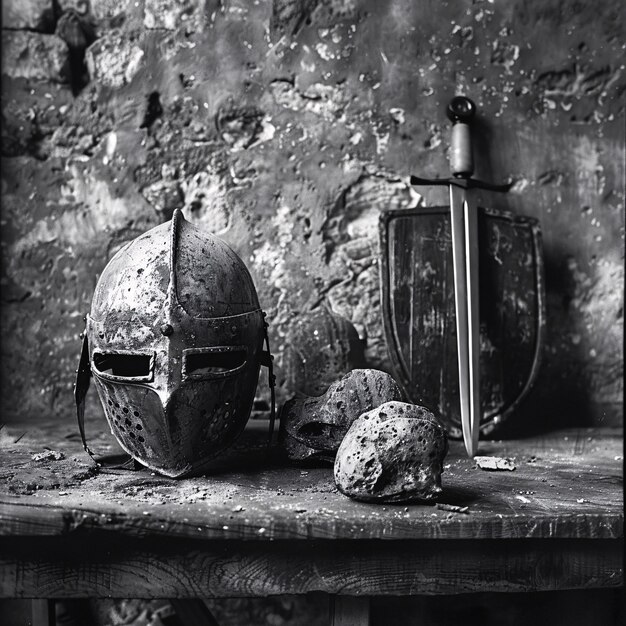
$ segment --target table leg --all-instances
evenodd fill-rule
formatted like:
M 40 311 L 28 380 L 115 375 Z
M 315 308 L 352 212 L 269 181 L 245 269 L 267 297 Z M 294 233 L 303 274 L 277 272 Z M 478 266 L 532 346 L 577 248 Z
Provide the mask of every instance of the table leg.
M 330 604 L 330 626 L 369 626 L 370 622 L 370 601 L 369 597 L 357 596 L 348 596 L 336 595 L 331 597 Z
M 32 599 L 31 604 L 32 626 L 54 626 L 56 621 L 55 619 L 54 606 L 54 600 L 42 599 Z

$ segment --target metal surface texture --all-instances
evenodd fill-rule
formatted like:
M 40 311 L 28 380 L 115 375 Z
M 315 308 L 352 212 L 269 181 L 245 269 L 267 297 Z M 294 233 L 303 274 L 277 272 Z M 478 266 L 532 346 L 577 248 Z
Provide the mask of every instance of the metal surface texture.
M 449 191 L 450 195 L 456 320 L 457 342 L 457 355 L 459 375 L 460 409 L 463 437 L 469 457 L 475 456 L 478 447 L 480 402 L 479 317 L 479 281 L 477 212 L 466 195 L 466 191 L 456 186 L 450 186 Z
M 294 461 L 314 460 L 333 462 L 338 449 L 352 423 L 363 414 L 389 401 L 402 400 L 402 392 L 393 377 L 382 371 L 374 369 L 354 369 L 331 384 L 323 395 L 311 397 L 302 395 L 292 398 L 283 405 L 281 413 L 280 443 L 288 458 Z
M 405 210 L 383 210 L 380 218 L 382 311 L 385 334 L 395 376 L 412 402 L 425 405 L 435 412 L 447 426 L 451 437 L 462 437 L 457 359 L 456 325 L 450 207 L 431 207 Z M 540 228 L 537 220 L 479 206 L 477 214 L 480 284 L 479 353 L 481 376 L 480 433 L 487 436 L 511 417 L 533 385 L 539 368 L 545 329 L 544 270 Z
M 152 229 L 129 243 L 114 256 L 104 270 L 97 284 L 86 329 L 90 367 L 111 430 L 122 447 L 134 458 L 149 468 L 171 477 L 180 477 L 200 472 L 206 464 L 231 444 L 243 429 L 249 417 L 258 380 L 264 334 L 264 318 L 251 277 L 243 262 L 225 242 L 198 229 L 183 218 L 182 212 L 176 211 L 171 221 Z

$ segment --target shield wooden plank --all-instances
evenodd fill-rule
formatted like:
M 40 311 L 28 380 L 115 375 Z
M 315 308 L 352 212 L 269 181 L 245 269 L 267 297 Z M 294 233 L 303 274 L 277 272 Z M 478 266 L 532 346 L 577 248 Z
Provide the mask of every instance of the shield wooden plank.
M 452 255 L 449 206 L 382 211 L 380 219 L 382 312 L 386 342 L 395 375 L 411 402 L 422 404 L 439 414 L 453 437 L 461 437 Z M 545 324 L 545 303 L 541 235 L 537 220 L 481 207 L 479 214 L 480 315 L 481 435 L 487 435 L 512 415 L 533 384 L 539 368 Z

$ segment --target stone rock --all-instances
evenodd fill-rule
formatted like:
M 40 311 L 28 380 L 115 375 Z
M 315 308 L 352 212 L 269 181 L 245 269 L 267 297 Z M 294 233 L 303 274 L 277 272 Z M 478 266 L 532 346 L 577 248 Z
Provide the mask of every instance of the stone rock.
M 297 33 L 304 25 L 311 12 L 318 5 L 318 0 L 272 0 L 272 11 L 269 28 L 272 41 L 276 41 L 286 35 L 290 37 Z
M 2 30 L 2 73 L 14 78 L 23 78 L 31 80 L 44 80 L 56 82 L 67 82 L 67 73 L 68 48 L 65 42 L 55 35 L 48 35 L 24 31 L 18 31 Z
M 50 32 L 53 28 L 53 5 L 52 0 L 3 0 L 2 5 L 2 28 L 7 29 L 40 31 L 45 32 Z
M 333 121 L 340 117 L 348 103 L 342 88 L 318 83 L 311 85 L 302 92 L 289 80 L 276 79 L 269 85 L 274 101 L 284 108 L 299 112 L 308 112 L 323 118 L 329 121 Z
M 96 40 L 86 51 L 85 57 L 90 79 L 106 86 L 118 88 L 130 83 L 142 64 L 144 52 L 139 46 L 133 44 L 119 32 L 111 31 L 104 36 Z
M 195 32 L 202 30 L 205 20 L 206 9 L 205 4 L 205 0 L 184 0 L 174 3 L 169 0 L 146 0 L 144 8 L 144 26 L 148 29 L 155 29 L 176 30 L 181 27 L 185 27 L 189 32 Z
M 184 198 L 184 204 L 183 211 L 186 218 L 195 225 L 207 232 L 222 235 L 228 230 L 231 211 L 228 199 L 228 186 L 226 177 L 222 174 L 211 170 L 207 167 L 208 171 L 197 172 L 181 182 L 181 188 Z
M 61 11 L 73 10 L 83 16 L 91 15 L 96 20 L 103 20 L 112 18 L 119 15 L 132 12 L 136 3 L 134 0 L 97 0 L 87 4 L 84 0 L 58 0 L 59 7 Z
M 360 415 L 392 400 L 399 400 L 403 397 L 401 391 L 394 379 L 387 373 L 372 369 L 355 369 L 331 385 L 323 396 L 315 397 L 295 398 L 285 403 L 281 418 L 281 444 L 289 459 L 296 461 L 314 459 L 332 462 L 339 446 L 351 425 Z
M 334 477 L 337 488 L 346 496 L 361 501 L 398 502 L 417 500 L 427 501 L 432 500 L 441 492 L 441 474 L 443 470 L 443 463 L 448 447 L 446 431 L 428 409 L 411 404 L 393 401 L 384 404 L 360 416 L 351 426 L 338 449 L 334 467 Z
M 171 219 L 173 213 L 176 208 L 181 208 L 184 202 L 183 193 L 178 180 L 158 180 L 157 182 L 145 187 L 140 191 L 144 197 L 158 213 L 162 214 L 162 219 L 165 220 Z
M 233 151 L 238 151 L 252 146 L 263 132 L 263 123 L 264 113 L 254 106 L 235 106 L 231 100 L 220 107 L 217 114 L 215 123 L 220 137 Z

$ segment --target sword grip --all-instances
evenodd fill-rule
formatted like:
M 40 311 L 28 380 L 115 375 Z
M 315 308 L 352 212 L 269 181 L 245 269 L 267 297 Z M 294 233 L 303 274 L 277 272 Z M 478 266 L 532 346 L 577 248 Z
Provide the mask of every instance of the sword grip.
M 450 163 L 452 175 L 456 177 L 469 178 L 473 173 L 474 169 L 470 128 L 469 122 L 474 116 L 476 108 L 472 100 L 462 96 L 458 96 L 452 99 L 448 106 L 447 111 L 448 118 L 453 122 L 451 137 Z
M 471 142 L 470 129 L 469 124 L 457 123 L 452 126 L 450 161 L 451 172 L 453 176 L 458 177 L 468 178 L 472 175 L 474 168 Z

